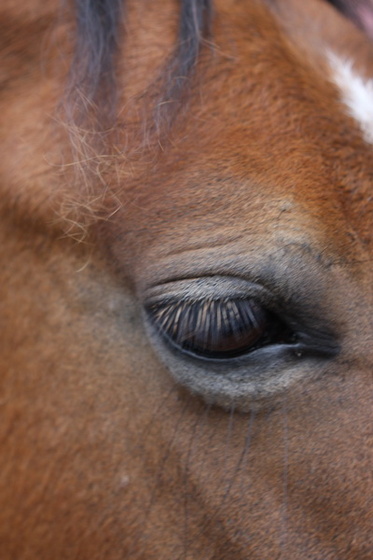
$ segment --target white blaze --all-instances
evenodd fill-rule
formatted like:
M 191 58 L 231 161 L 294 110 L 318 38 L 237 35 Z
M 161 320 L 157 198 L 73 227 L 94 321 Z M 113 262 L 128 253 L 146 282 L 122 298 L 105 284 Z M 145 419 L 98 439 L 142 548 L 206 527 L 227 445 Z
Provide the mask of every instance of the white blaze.
M 373 80 L 367 80 L 358 75 L 354 69 L 351 61 L 343 59 L 333 53 L 328 52 L 328 57 L 332 72 L 332 79 L 339 89 L 341 93 L 341 98 L 348 110 L 348 114 L 354 118 L 358 123 L 363 133 L 365 140 L 370 143 L 373 143 Z

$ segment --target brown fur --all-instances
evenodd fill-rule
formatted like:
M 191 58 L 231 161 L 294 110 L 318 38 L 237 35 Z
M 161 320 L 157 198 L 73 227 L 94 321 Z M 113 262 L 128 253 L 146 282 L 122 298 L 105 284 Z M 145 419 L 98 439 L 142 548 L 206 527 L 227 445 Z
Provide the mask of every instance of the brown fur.
M 372 556 L 372 300 L 372 147 L 364 141 L 357 124 L 346 115 L 335 86 L 329 81 L 321 43 L 353 58 L 362 74 L 373 76 L 373 48 L 366 36 L 322 1 L 216 1 L 212 45 L 206 44 L 183 97 L 183 106 L 170 129 L 154 130 L 151 126 L 159 74 L 176 41 L 177 9 L 175 2 L 128 2 L 125 44 L 119 70 L 121 113 L 110 143 L 86 163 L 81 145 L 93 149 L 82 128 L 71 135 L 62 121 L 60 101 L 67 72 L 71 40 L 68 20 L 59 18 L 55 2 L 5 0 L 0 11 L 2 50 L 0 205 L 1 305 L 0 542 L 1 560 L 265 560 L 370 560 Z M 311 309 L 331 326 L 342 347 L 337 358 L 312 363 L 307 374 L 284 391 L 244 414 L 212 407 L 176 384 L 151 344 L 144 328 L 141 308 L 149 287 L 167 279 L 210 274 L 248 275 L 256 281 L 268 258 L 277 265 L 278 292 L 289 289 L 289 304 Z M 75 237 L 84 229 L 84 243 L 77 243 Z M 80 143 L 71 150 L 71 137 Z

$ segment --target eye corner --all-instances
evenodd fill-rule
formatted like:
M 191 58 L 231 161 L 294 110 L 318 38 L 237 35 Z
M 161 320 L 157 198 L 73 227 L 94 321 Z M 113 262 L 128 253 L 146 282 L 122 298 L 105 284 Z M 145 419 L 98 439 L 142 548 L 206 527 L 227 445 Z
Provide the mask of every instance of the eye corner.
M 296 359 L 309 358 L 331 359 L 336 357 L 341 351 L 341 346 L 338 340 L 330 333 L 313 331 L 312 334 L 303 332 L 298 335 L 298 339 L 292 350 L 293 355 Z

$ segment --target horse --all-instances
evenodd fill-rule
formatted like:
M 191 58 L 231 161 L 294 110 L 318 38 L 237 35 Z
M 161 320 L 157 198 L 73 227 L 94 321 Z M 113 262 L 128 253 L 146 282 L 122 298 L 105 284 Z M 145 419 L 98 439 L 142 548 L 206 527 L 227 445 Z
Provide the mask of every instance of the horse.
M 0 13 L 1 69 L 1 352 L 0 559 L 6 560 L 370 560 L 373 556 L 372 446 L 373 176 L 373 52 L 369 3 L 286 0 L 126 0 L 76 1 L 3 0 Z

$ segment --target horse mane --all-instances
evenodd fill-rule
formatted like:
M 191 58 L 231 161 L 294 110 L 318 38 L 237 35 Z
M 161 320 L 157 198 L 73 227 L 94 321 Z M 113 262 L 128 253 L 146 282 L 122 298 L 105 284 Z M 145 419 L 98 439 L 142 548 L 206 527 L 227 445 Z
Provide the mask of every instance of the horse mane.
M 124 0 L 98 0 L 94 2 L 83 0 L 74 0 L 76 31 L 76 39 L 68 86 L 68 106 L 72 122 L 84 120 L 88 113 L 95 115 L 95 121 L 111 122 L 115 119 L 117 90 L 116 85 L 116 61 L 118 56 L 120 40 L 124 34 L 126 5 Z M 178 43 L 175 48 L 174 55 L 167 65 L 161 101 L 177 100 L 181 93 L 185 82 L 184 77 L 191 73 L 200 52 L 201 44 L 209 33 L 212 10 L 212 0 L 180 0 L 180 13 L 178 35 Z
M 125 33 L 126 13 L 126 0 L 97 0 L 93 2 L 85 0 L 72 0 L 75 13 L 75 45 L 67 88 L 67 101 L 68 121 L 79 126 L 82 122 L 87 123 L 88 119 L 96 130 L 104 123 L 109 126 L 115 122 L 118 90 L 116 86 L 116 63 L 119 53 L 119 46 Z M 203 41 L 209 37 L 212 17 L 212 0 L 179 0 L 180 8 L 178 39 L 173 56 L 167 62 L 160 80 L 162 86 L 161 93 L 158 97 L 158 114 L 154 116 L 157 126 L 164 121 L 173 120 L 171 115 L 180 103 L 180 98 L 185 89 L 185 77 L 190 75 L 197 60 Z M 356 13 L 356 0 L 325 0 L 362 28 L 362 23 Z

